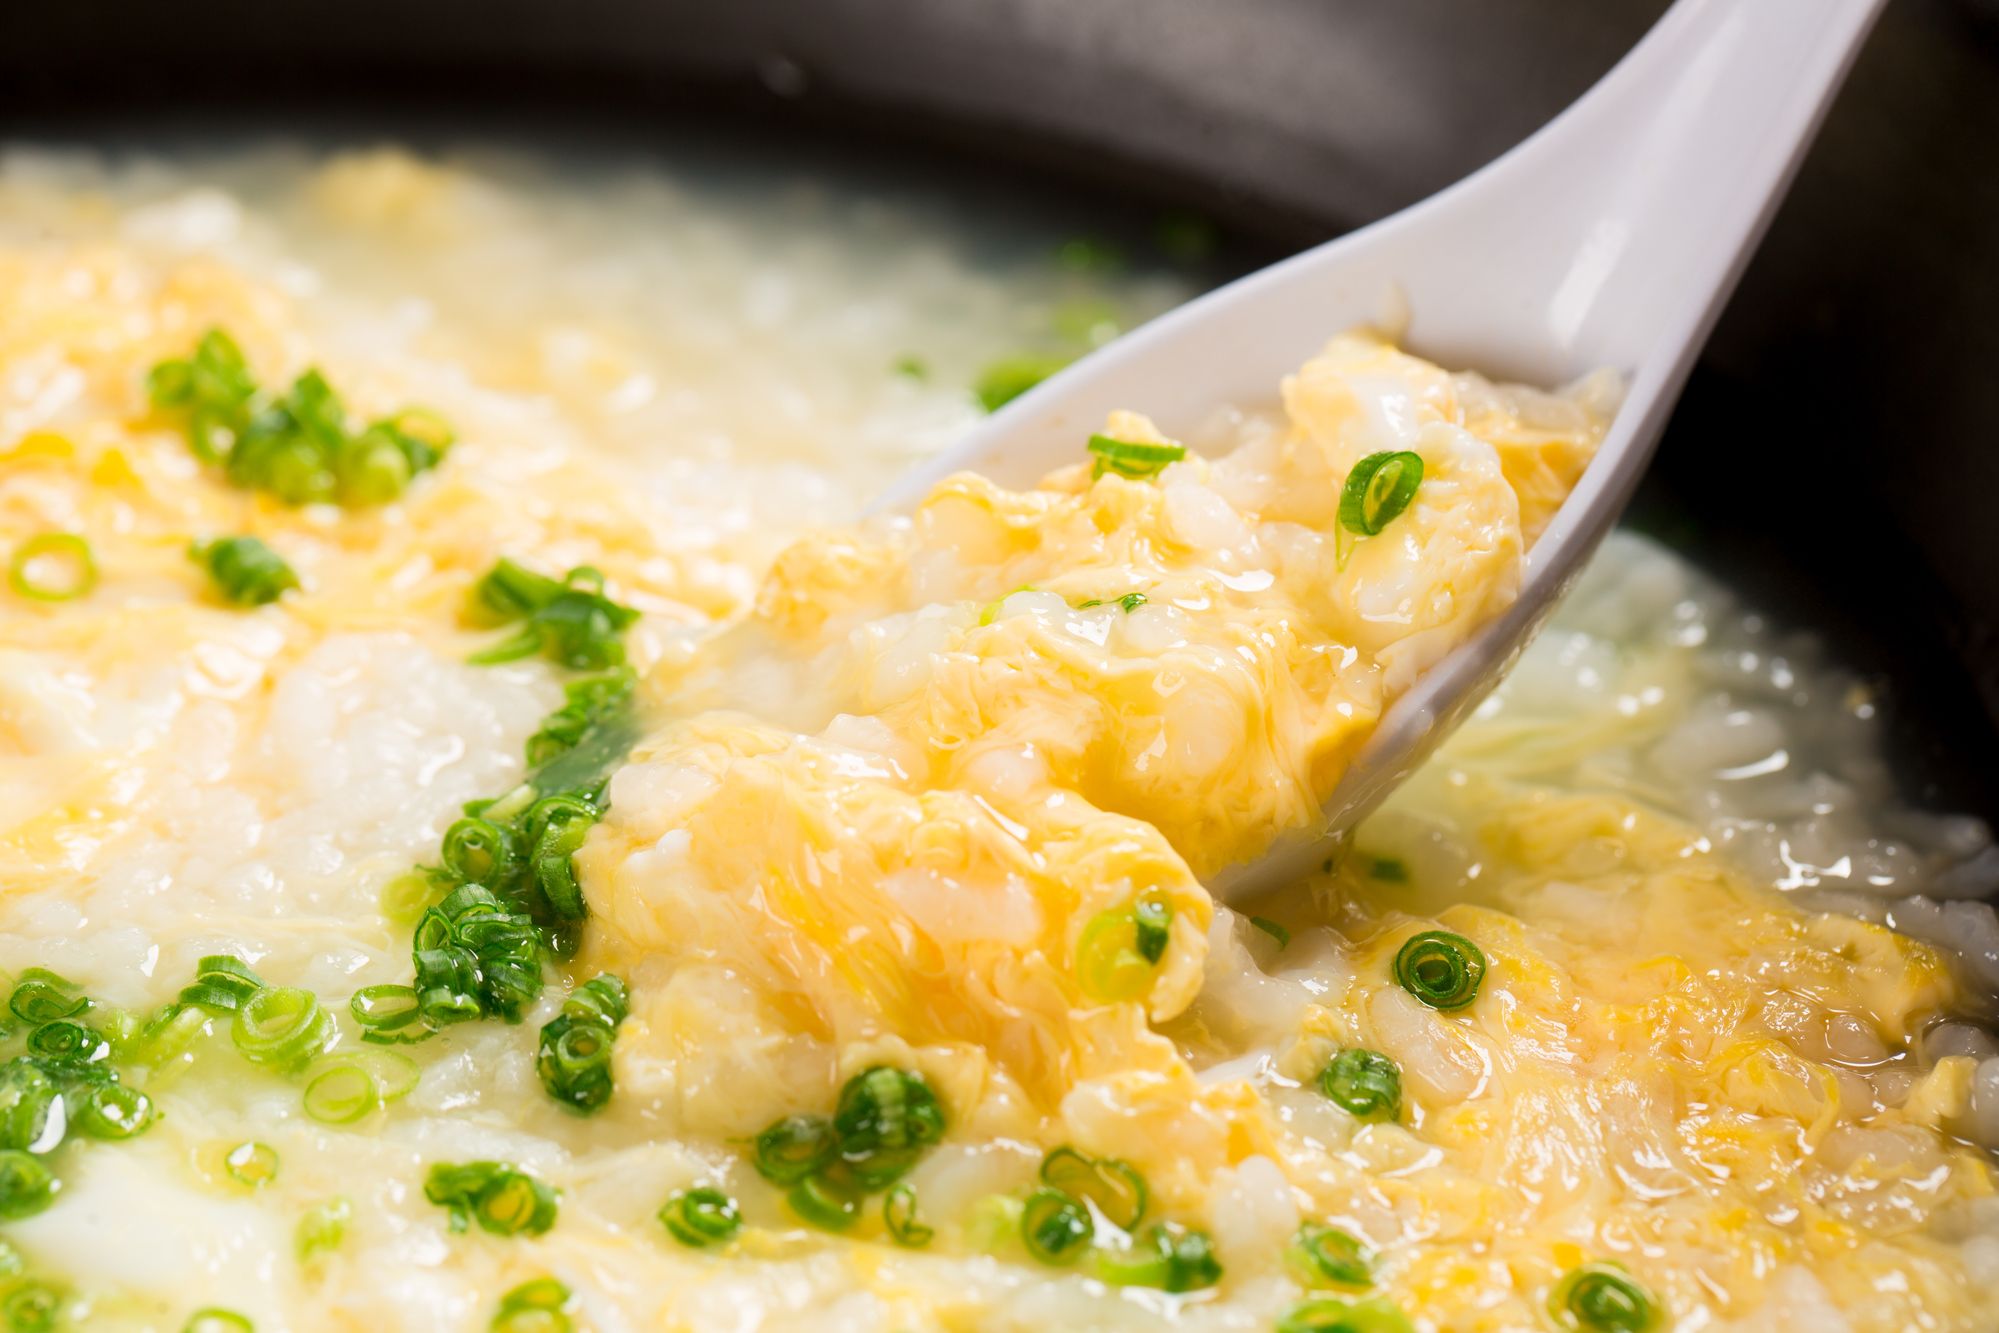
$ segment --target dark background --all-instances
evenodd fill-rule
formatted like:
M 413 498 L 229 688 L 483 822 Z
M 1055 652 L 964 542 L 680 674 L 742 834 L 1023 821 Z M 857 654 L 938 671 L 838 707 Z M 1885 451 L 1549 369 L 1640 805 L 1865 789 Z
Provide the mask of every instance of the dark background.
M 194 114 L 271 129 L 332 111 L 390 127 L 449 115 L 468 128 L 595 125 L 628 140 L 668 126 L 742 124 L 842 149 L 878 143 L 956 171 L 971 161 L 1030 194 L 1064 189 L 1156 208 L 1190 207 L 1225 224 L 1235 265 L 1249 265 L 1388 213 L 1445 185 L 1530 133 L 1601 75 L 1665 7 L 1650 0 L 778 0 L 214 0 L 200 5 L 0 0 L 0 138 L 136 133 Z M 1841 656 L 1890 681 L 1901 762 L 1918 793 L 1999 820 L 1999 267 L 1999 0 L 1894 0 L 1691 382 L 1634 514 L 1787 618 L 1825 633 Z

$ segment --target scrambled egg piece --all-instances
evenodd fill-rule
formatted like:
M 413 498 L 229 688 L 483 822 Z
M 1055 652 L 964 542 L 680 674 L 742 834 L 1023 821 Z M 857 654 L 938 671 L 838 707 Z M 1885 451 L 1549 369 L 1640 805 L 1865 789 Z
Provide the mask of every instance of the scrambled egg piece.
M 1363 332 L 1340 337 L 1286 385 L 1292 428 L 1213 461 L 1190 455 L 1138 478 L 1078 463 L 1019 493 L 967 474 L 944 481 L 910 519 L 810 537 L 779 556 L 746 627 L 683 673 L 668 707 L 681 715 L 617 776 L 609 821 L 584 856 L 595 911 L 591 963 L 667 976 L 666 959 L 725 968 L 800 1035 L 840 1052 L 888 1039 L 918 1050 L 947 1085 L 1000 1085 L 1046 1115 L 1080 1086 L 1103 1080 L 1128 1102 L 1151 1102 L 1167 1140 L 1190 1112 L 1231 1122 L 1219 1144 L 1266 1143 L 1259 1109 L 1233 1089 L 1198 1089 L 1153 1025 L 1176 1017 L 1198 989 L 1212 909 L 1200 877 L 1258 852 L 1276 833 L 1309 823 L 1389 701 L 1516 595 L 1526 537 L 1501 450 L 1468 429 L 1453 378 Z M 1133 997 L 1093 996 L 1083 980 L 1091 922 L 1149 895 L 1171 908 L 1171 937 L 1152 983 Z M 1410 506 L 1372 537 L 1340 530 L 1342 481 L 1367 455 L 1404 447 L 1421 456 L 1424 475 Z M 1482 386 L 1476 413 L 1490 426 L 1510 400 L 1571 425 L 1560 438 L 1509 429 L 1510 449 L 1542 470 L 1588 459 L 1604 423 L 1575 400 Z M 1104 434 L 1129 443 L 1172 446 L 1145 417 L 1114 413 Z M 744 1096 L 733 1113 L 753 1127 L 785 1109 Z M 1221 1151 L 1184 1157 L 1189 1182 L 1229 1157 Z

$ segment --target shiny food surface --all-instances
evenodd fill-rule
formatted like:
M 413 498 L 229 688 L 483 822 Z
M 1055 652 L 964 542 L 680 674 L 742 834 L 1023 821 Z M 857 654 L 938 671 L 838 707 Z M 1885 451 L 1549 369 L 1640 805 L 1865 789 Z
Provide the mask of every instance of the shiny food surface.
M 1273 395 L 1183 443 L 1117 413 L 1071 468 L 1022 493 L 956 477 L 907 519 L 828 527 L 899 461 L 976 413 L 978 366 L 1014 353 L 1020 327 L 1140 318 L 1178 294 L 1169 280 L 1040 262 L 998 276 L 951 248 L 881 257 L 883 224 L 920 243 L 934 217 L 864 201 L 800 243 L 725 194 L 638 176 L 598 196 L 610 223 L 581 218 L 529 173 L 376 154 L 135 174 L 22 157 L 0 175 L 0 539 L 84 535 L 95 581 L 68 601 L 9 594 L 0 621 L 0 965 L 68 978 L 157 1119 L 124 1140 L 73 1136 L 46 1154 L 60 1191 L 0 1230 L 22 1260 L 0 1300 L 40 1287 L 76 1327 L 177 1330 L 211 1306 L 271 1329 L 486 1328 L 1300 1327 L 1349 1303 L 1420 1329 L 1603 1327 L 1977 1328 L 1999 1294 L 1999 1080 L 1975 904 L 1922 944 L 1915 898 L 1824 898 L 1862 890 L 1937 891 L 1985 855 L 1977 829 L 1854 809 L 1868 741 L 1768 706 L 1722 707 L 1702 653 L 1752 619 L 1657 548 L 1625 540 L 1507 690 L 1320 875 L 1237 914 L 1210 901 L 1200 878 L 1308 817 L 1385 704 L 1513 593 L 1521 556 L 1587 463 L 1615 386 L 1544 393 L 1447 373 L 1365 333 L 1337 337 Z M 408 1046 L 371 1046 L 347 998 L 407 981 L 441 843 L 465 805 L 517 791 L 578 673 L 539 653 L 479 665 L 504 634 L 466 606 L 501 557 L 552 575 L 593 568 L 618 607 L 643 729 L 572 861 L 590 915 L 520 1022 L 468 1020 Z M 449 451 L 386 505 L 292 507 L 201 462 L 146 376 L 222 326 L 272 385 L 319 365 L 364 421 L 420 404 L 451 422 Z M 127 1031 L 198 980 L 230 992 L 235 953 L 269 995 L 311 992 L 332 1017 L 322 1062 L 291 1070 L 218 1018 L 167 1058 Z M 187 549 L 225 536 L 265 542 L 296 578 L 260 604 L 230 597 Z M 1359 529 L 1342 521 L 1342 487 L 1372 459 L 1406 450 L 1422 468 L 1400 509 L 1377 487 Z M 1778 800 L 1776 752 L 1846 773 Z M 1824 689 L 1831 672 L 1800 658 L 1783 669 Z M 962 309 L 990 314 L 988 344 L 963 332 Z

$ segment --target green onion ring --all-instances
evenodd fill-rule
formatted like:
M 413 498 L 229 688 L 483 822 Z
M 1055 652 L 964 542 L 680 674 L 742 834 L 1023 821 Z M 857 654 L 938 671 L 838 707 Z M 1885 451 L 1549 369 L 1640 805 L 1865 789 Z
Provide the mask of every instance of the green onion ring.
M 16 593 L 30 599 L 49 602 L 68 601 L 88 594 L 97 584 L 99 573 L 89 542 L 79 534 L 50 532 L 29 537 L 16 547 L 9 568 L 10 584 Z

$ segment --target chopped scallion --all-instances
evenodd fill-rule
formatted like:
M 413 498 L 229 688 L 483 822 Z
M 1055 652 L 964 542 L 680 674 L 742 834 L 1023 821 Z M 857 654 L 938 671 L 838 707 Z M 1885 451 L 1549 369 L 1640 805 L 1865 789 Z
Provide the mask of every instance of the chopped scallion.
M 567 1286 L 551 1276 L 526 1281 L 503 1294 L 491 1324 L 492 1333 L 571 1333 L 575 1325 L 570 1313 L 575 1303 L 573 1294 Z
M 991 362 L 980 373 L 974 385 L 974 394 L 987 412 L 994 412 L 1067 366 L 1072 358 L 1065 356 L 1022 354 Z
M 569 1108 L 587 1114 L 601 1108 L 613 1093 L 612 1051 L 617 1031 L 629 1008 L 624 981 L 612 974 L 603 974 L 577 988 L 558 1015 L 541 1029 L 536 1071 L 549 1094 Z
M 638 612 L 603 595 L 603 576 L 589 567 L 574 568 L 559 582 L 503 558 L 474 588 L 469 613 L 477 622 L 490 625 L 520 624 L 520 628 L 505 640 L 476 654 L 469 660 L 479 664 L 495 664 L 541 654 L 569 668 L 601 671 L 624 663 L 623 632 L 638 619 Z
M 0 1067 L 0 1148 L 39 1153 L 52 1150 L 67 1133 L 67 1109 L 57 1082 L 32 1059 L 21 1056 Z
M 1405 511 L 1413 500 L 1424 475 L 1424 466 L 1421 456 L 1411 451 L 1386 451 L 1366 456 L 1354 466 L 1343 485 L 1337 519 L 1343 528 L 1357 536 L 1378 535 L 1386 525 Z
M 38 1158 L 23 1149 L 0 1149 L 0 1220 L 16 1220 L 36 1214 L 48 1207 L 61 1188 L 61 1184 Z
M 61 1065 L 89 1065 L 105 1060 L 111 1054 L 111 1044 L 104 1036 L 89 1026 L 74 1020 L 58 1020 L 38 1026 L 29 1034 L 26 1045 L 28 1054 L 42 1060 Z
M 303 1095 L 303 1108 L 312 1119 L 328 1124 L 348 1124 L 362 1119 L 381 1104 L 381 1097 L 375 1081 L 365 1069 L 356 1064 L 341 1063 L 331 1065 L 314 1074 L 306 1084 Z
M 1465 1008 L 1475 999 L 1487 967 L 1486 957 L 1473 941 L 1451 932 L 1429 931 L 1412 936 L 1399 950 L 1393 964 L 1394 976 L 1400 985 L 1423 1004 L 1446 1012 Z
M 1619 1265 L 1608 1262 L 1582 1264 L 1565 1275 L 1555 1287 L 1547 1304 L 1550 1313 L 1560 1327 L 1580 1333 L 1643 1333 L 1657 1325 L 1658 1309 L 1651 1295 Z
M 218 1307 L 206 1307 L 193 1313 L 183 1327 L 182 1333 L 254 1333 L 254 1324 L 249 1318 L 239 1313 Z
M 924 1223 L 919 1217 L 917 1196 L 913 1186 L 906 1181 L 893 1186 L 884 1198 L 883 1217 L 885 1227 L 894 1243 L 905 1248 L 920 1248 L 928 1244 L 935 1236 L 934 1228 Z
M 179 1005 L 196 1006 L 215 1013 L 233 1013 L 266 986 L 262 978 L 239 959 L 230 954 L 204 956 L 197 964 L 195 981 L 179 993 Z
M 830 1162 L 837 1153 L 838 1141 L 829 1118 L 816 1115 L 792 1115 L 776 1121 L 756 1136 L 753 1163 L 760 1176 L 779 1186 L 794 1185 Z
M 1052 1151 L 1044 1158 L 1039 1175 L 1043 1183 L 1094 1206 L 1110 1223 L 1126 1231 L 1133 1230 L 1142 1219 L 1148 1207 L 1149 1191 L 1143 1176 L 1127 1162 L 1112 1158 L 1091 1158 L 1065 1145 Z
M 832 1121 L 841 1161 L 867 1190 L 884 1188 L 912 1167 L 922 1149 L 941 1140 L 946 1123 L 942 1107 L 921 1073 L 877 1065 L 850 1079 L 843 1089 Z
M 1403 860 L 1393 857 L 1367 857 L 1364 862 L 1367 874 L 1372 878 L 1386 883 L 1403 883 L 1409 879 L 1409 867 Z
M 29 537 L 16 547 L 9 568 L 10 585 L 19 595 L 35 600 L 53 602 L 68 601 L 88 594 L 96 586 L 99 572 L 90 544 L 79 534 L 50 532 Z
M 1400 1069 L 1395 1061 L 1382 1053 L 1362 1048 L 1348 1048 L 1335 1055 L 1320 1075 L 1320 1088 L 1326 1097 L 1353 1115 L 1364 1120 L 1395 1120 L 1399 1115 L 1401 1103 Z
M 350 506 L 381 504 L 399 496 L 413 476 L 436 466 L 452 442 L 452 431 L 435 413 L 412 408 L 356 429 L 342 401 L 318 370 L 307 370 L 283 396 L 260 389 L 239 346 L 224 332 L 214 328 L 202 336 L 191 358 L 158 362 L 147 376 L 148 393 L 157 409 L 182 418 L 190 446 L 201 461 L 221 465 L 232 484 L 268 492 L 287 504 L 334 502 Z
M 1128 479 L 1143 480 L 1156 476 L 1170 464 L 1184 459 L 1188 453 L 1182 445 L 1126 441 L 1099 434 L 1089 436 L 1087 450 L 1094 458 L 1092 478 L 1100 478 L 1111 472 Z
M 504 1163 L 486 1161 L 461 1164 L 433 1164 L 426 1179 L 425 1198 L 448 1209 L 452 1231 L 463 1232 L 473 1221 L 489 1233 L 502 1236 L 543 1234 L 554 1225 L 558 1211 L 557 1193 L 551 1186 L 518 1168 Z
M 796 1214 L 808 1223 L 823 1230 L 838 1232 L 850 1229 L 859 1218 L 865 1192 L 842 1174 L 820 1171 L 800 1179 L 787 1194 L 787 1202 Z
M 1156 974 L 1156 966 L 1169 940 L 1170 906 L 1159 900 L 1143 900 L 1132 906 L 1101 912 L 1086 924 L 1077 942 L 1076 974 L 1084 992 L 1092 999 L 1109 1003 L 1133 1000 L 1149 991 Z
M 8 1287 L 4 1298 L 0 1298 L 0 1319 L 8 1333 L 50 1333 L 61 1326 L 61 1311 L 65 1295 L 60 1289 L 46 1282 L 30 1279 Z
M 1338 1228 L 1308 1223 L 1297 1234 L 1289 1255 L 1290 1266 L 1300 1281 L 1309 1287 L 1328 1285 L 1359 1289 L 1373 1285 L 1372 1256 L 1356 1238 Z
M 1331 1297 L 1318 1297 L 1292 1305 L 1276 1322 L 1273 1333 L 1414 1333 L 1414 1326 L 1400 1310 L 1390 1303 L 1382 1299 L 1349 1300 Z
M 98 1139 L 119 1140 L 133 1137 L 145 1131 L 154 1122 L 155 1112 L 152 1101 L 144 1092 L 123 1083 L 105 1082 L 96 1084 L 80 1096 L 72 1112 L 73 1122 L 83 1133 Z
M 27 1023 L 35 1025 L 77 1017 L 90 1007 L 91 1001 L 79 992 L 74 983 L 46 969 L 32 966 L 20 975 L 9 997 L 9 1009 L 18 1018 Z
M 311 1264 L 320 1256 L 336 1249 L 343 1243 L 351 1213 L 351 1205 L 345 1197 L 335 1197 L 314 1206 L 302 1215 L 294 1233 L 295 1252 L 300 1264 Z
M 1154 1224 L 1133 1239 L 1129 1248 L 1099 1248 L 1093 1259 L 1093 1275 L 1112 1285 L 1149 1287 L 1176 1293 L 1205 1289 L 1219 1283 L 1223 1270 L 1213 1251 L 1212 1241 L 1206 1232 L 1185 1228 L 1171 1222 Z
M 719 1190 L 707 1186 L 677 1192 L 669 1198 L 658 1214 L 660 1220 L 675 1239 L 692 1248 L 700 1248 L 725 1242 L 734 1236 L 743 1222 L 736 1202 Z
M 300 586 L 296 574 L 285 560 L 265 542 L 253 536 L 234 536 L 194 544 L 189 549 L 190 558 L 205 570 L 214 586 L 224 600 L 243 607 L 261 606 L 277 600 L 283 593 Z
M 1046 1265 L 1067 1265 L 1080 1256 L 1094 1238 L 1094 1226 L 1087 1208 L 1077 1199 L 1058 1189 L 1044 1187 L 1036 1190 L 1026 1198 L 1020 1218 L 1020 1233 L 1023 1244 L 1031 1256 Z
M 260 1188 L 275 1178 L 280 1164 L 279 1153 L 263 1142 L 250 1141 L 235 1146 L 224 1157 L 225 1168 L 232 1179 L 249 1189 Z
M 1289 945 L 1291 938 L 1291 931 L 1279 922 L 1263 916 L 1250 916 L 1249 921 L 1252 926 L 1266 934 L 1276 941 L 1280 951 Z
M 270 987 L 253 993 L 236 1011 L 231 1037 L 239 1052 L 253 1062 L 288 1069 L 300 1067 L 324 1050 L 334 1035 L 333 1021 L 312 992 L 300 988 Z

